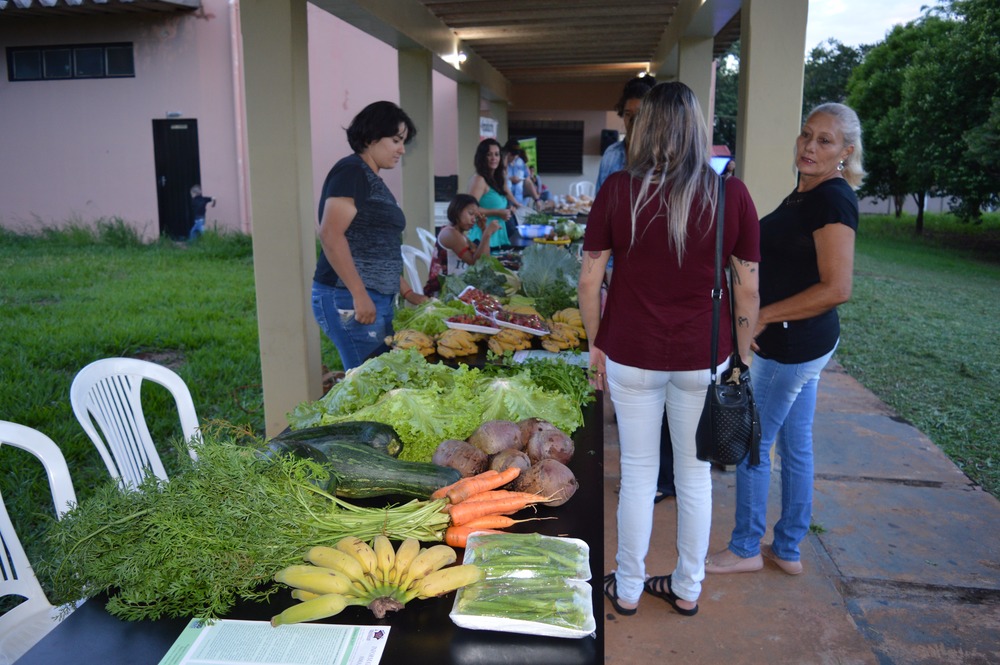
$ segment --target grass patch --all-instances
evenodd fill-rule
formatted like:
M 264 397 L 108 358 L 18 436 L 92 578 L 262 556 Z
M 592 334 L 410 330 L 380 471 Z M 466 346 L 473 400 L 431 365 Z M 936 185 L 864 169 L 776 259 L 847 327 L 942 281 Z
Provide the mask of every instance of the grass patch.
M 995 496 L 1000 496 L 1000 460 L 995 433 L 1000 429 L 1000 418 L 990 386 L 1000 379 L 1000 352 L 996 343 L 1000 330 L 996 313 L 1000 283 L 1000 222 L 994 214 L 981 225 L 958 224 L 949 216 L 932 215 L 926 220 L 927 229 L 923 237 L 913 236 L 913 218 L 863 217 L 858 236 L 853 299 L 841 307 L 842 339 L 836 356 L 848 372 L 939 445 L 969 477 Z
M 222 420 L 263 432 L 264 420 L 251 239 L 245 235 L 208 232 L 191 244 L 162 239 L 145 245 L 133 230 L 117 219 L 87 227 L 75 225 L 24 236 L 0 230 L 0 309 L 3 313 L 0 347 L 0 418 L 35 428 L 58 443 L 70 467 L 79 500 L 84 500 L 97 482 L 108 477 L 98 453 L 74 417 L 69 400 L 70 385 L 77 372 L 92 361 L 107 357 L 140 357 L 170 367 L 182 377 L 191 391 L 200 421 Z M 30 558 L 32 537 L 46 511 L 51 513 L 51 500 L 42 467 L 30 454 L 8 447 L 0 448 L 0 489 Z M 165 464 L 175 455 L 171 441 L 179 436 L 179 424 L 169 392 L 149 382 L 144 385 L 144 412 Z M 332 367 L 340 368 L 335 348 L 324 338 L 323 357 Z

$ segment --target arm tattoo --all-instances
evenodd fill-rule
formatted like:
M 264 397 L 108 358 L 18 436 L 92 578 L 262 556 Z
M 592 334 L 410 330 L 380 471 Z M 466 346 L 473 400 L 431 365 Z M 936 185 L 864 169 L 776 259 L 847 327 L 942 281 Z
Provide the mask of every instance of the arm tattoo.
M 588 254 L 590 258 L 596 260 L 600 258 L 602 252 L 598 251 L 590 250 Z
M 737 325 L 741 328 L 745 328 L 749 326 L 749 321 L 747 317 L 743 316 L 739 316 L 737 319 Z

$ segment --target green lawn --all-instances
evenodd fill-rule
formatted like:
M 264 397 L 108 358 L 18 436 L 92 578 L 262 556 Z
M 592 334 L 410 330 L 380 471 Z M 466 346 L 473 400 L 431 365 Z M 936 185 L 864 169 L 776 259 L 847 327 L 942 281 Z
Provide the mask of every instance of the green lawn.
M 108 473 L 71 412 L 68 389 L 77 371 L 95 359 L 114 356 L 142 357 L 173 367 L 190 387 L 201 421 L 222 420 L 262 430 L 263 418 L 251 244 L 247 236 L 208 234 L 192 245 L 164 241 L 144 246 L 120 221 L 111 221 L 94 232 L 76 228 L 29 237 L 0 233 L 0 418 L 38 429 L 59 443 L 70 465 L 78 495 L 82 500 Z M 1000 495 L 996 433 L 1000 427 L 991 381 L 1000 378 L 996 306 L 1000 299 L 1000 220 L 993 216 L 980 226 L 957 225 L 941 215 L 927 219 L 928 239 L 912 237 L 912 219 L 864 217 L 859 235 L 854 298 L 842 308 L 843 334 L 837 357 L 849 372 L 929 436 L 977 482 L 994 495 Z M 0 451 L 0 490 L 30 551 L 40 514 L 51 504 L 42 470 L 27 454 L 7 447 Z M 176 434 L 176 419 L 166 391 L 150 388 L 151 405 L 146 411 L 155 438 L 163 442 Z M 334 368 L 339 361 L 332 346 L 324 338 L 323 357 Z M 171 452 L 167 446 L 161 454 L 169 465 Z

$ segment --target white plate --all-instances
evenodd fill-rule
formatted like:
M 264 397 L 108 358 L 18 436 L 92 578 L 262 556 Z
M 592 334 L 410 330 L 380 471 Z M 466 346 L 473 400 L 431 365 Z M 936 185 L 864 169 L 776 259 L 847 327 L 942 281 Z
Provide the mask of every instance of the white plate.
M 445 325 L 450 328 L 462 330 L 470 332 L 479 333 L 490 335 L 495 334 L 499 332 L 499 328 L 496 328 L 450 321 L 445 320 Z
M 544 330 L 539 330 L 500 320 L 494 319 L 495 323 L 499 326 L 513 329 L 530 334 L 538 336 L 543 336 L 548 335 L 550 331 Z

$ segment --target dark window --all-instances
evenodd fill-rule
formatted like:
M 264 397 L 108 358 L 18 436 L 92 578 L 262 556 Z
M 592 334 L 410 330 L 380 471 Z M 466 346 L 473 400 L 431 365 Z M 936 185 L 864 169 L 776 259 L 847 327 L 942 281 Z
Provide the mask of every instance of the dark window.
M 48 49 L 42 52 L 44 68 L 44 78 L 55 79 L 63 79 L 72 78 L 72 50 L 63 48 L 61 49 Z
M 40 51 L 24 51 L 16 52 L 8 52 L 9 74 L 9 80 L 30 80 L 42 78 L 42 60 Z
M 510 122 L 510 137 L 514 139 L 534 137 L 537 139 L 537 171 L 543 174 L 583 174 L 583 143 L 584 125 L 583 121 L 534 121 L 526 120 Z
M 95 78 L 104 76 L 104 49 L 100 47 L 90 47 L 88 48 L 78 48 L 74 49 L 74 58 L 75 62 L 74 75 L 77 78 Z
M 121 46 L 109 46 L 106 48 L 107 64 L 107 77 L 134 77 L 135 73 L 134 64 L 133 50 L 131 45 L 123 45 Z
M 31 47 L 7 47 L 8 80 L 15 81 L 60 80 L 78 78 L 135 77 L 133 45 L 129 43 L 110 44 L 54 45 Z

